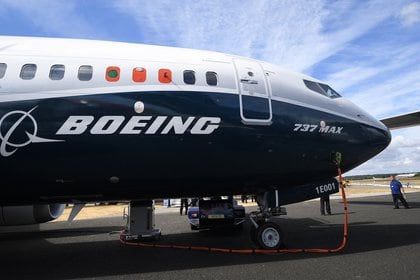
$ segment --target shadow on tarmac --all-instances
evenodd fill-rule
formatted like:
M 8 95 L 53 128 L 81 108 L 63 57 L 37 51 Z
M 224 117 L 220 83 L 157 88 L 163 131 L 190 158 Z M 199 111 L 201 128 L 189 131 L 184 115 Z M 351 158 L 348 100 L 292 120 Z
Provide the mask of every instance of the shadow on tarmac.
M 121 245 L 116 236 L 108 235 L 109 231 L 120 230 L 120 227 L 90 227 L 77 229 L 45 230 L 20 233 L 9 232 L 0 235 L 1 261 L 1 274 L 4 279 L 31 279 L 35 278 L 56 279 L 63 279 L 85 277 L 98 277 L 181 270 L 186 269 L 261 263 L 292 259 L 317 258 L 331 256 L 331 254 L 313 254 L 248 255 L 152 248 L 146 248 Z M 379 225 L 372 221 L 349 224 L 350 233 L 347 247 L 339 254 L 351 254 L 415 244 L 420 242 L 420 224 Z M 342 225 L 325 223 L 314 219 L 286 219 L 280 219 L 279 223 L 287 232 L 286 242 L 289 248 L 333 248 L 338 246 L 342 239 Z M 200 246 L 210 246 L 226 248 L 240 248 L 253 247 L 249 237 L 250 224 L 248 220 L 241 231 L 227 231 L 223 230 L 195 232 L 188 232 L 164 235 L 160 243 L 165 244 L 170 244 Z
M 349 259 L 360 258 L 358 254 L 406 246 L 404 250 L 412 250 L 420 241 L 420 225 L 418 221 L 418 209 L 394 210 L 389 195 L 384 197 L 351 199 L 348 203 L 351 210 L 348 241 L 346 248 L 338 254 L 319 254 L 311 253 L 263 255 L 249 254 L 245 255 L 214 252 L 194 251 L 126 246 L 120 243 L 117 235 L 110 235 L 109 232 L 122 230 L 124 223 L 119 217 L 75 221 L 70 225 L 64 222 L 49 223 L 41 226 L 17 227 L 6 227 L 6 231 L 0 231 L 0 267 L 2 279 L 63 279 L 89 277 L 120 277 L 125 275 L 164 272 L 174 276 L 176 272 L 182 270 L 224 267 L 229 269 L 239 265 L 272 263 L 277 262 L 280 266 L 283 261 L 321 258 L 334 256 L 351 255 Z M 290 206 L 289 216 L 277 220 L 285 234 L 285 242 L 288 248 L 337 248 L 341 242 L 343 234 L 342 214 L 337 210 L 333 216 L 319 216 L 319 202 L 310 202 L 302 204 Z M 158 243 L 191 246 L 206 246 L 222 248 L 243 249 L 255 248 L 250 239 L 249 234 L 251 224 L 248 219 L 241 230 L 228 230 L 224 228 L 212 231 L 190 231 L 185 216 L 180 217 L 178 213 L 165 213 L 158 216 L 157 223 L 165 235 Z M 420 194 L 413 194 L 408 197 L 409 205 L 420 209 Z M 340 202 L 334 202 L 332 206 L 336 209 L 341 209 Z M 310 216 L 314 218 L 301 218 Z
M 46 230 L 48 231 L 38 229 L 33 231 L 15 232 L 8 232 L 4 233 L 0 232 L 0 243 L 5 240 L 10 241 L 28 240 L 41 239 L 57 238 L 72 237 L 78 237 L 92 235 L 108 233 L 121 230 L 121 227 L 90 227 L 92 228 L 86 227 L 88 228 L 72 229 L 66 229 Z

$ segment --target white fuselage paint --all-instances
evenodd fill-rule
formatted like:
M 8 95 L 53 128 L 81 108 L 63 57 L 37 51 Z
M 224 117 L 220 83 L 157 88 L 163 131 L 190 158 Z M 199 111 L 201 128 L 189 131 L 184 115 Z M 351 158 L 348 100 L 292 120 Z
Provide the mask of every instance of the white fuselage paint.
M 233 60 L 239 57 L 221 53 L 197 50 L 126 43 L 86 40 L 49 38 L 18 37 L 0 36 L 0 63 L 8 64 L 4 77 L 0 78 L 0 103 L 15 101 L 38 100 L 42 99 L 103 94 L 160 91 L 186 91 L 209 92 L 240 95 L 239 85 L 240 81 L 236 74 Z M 355 121 L 384 129 L 384 125 L 344 98 L 332 99 L 313 92 L 304 86 L 303 79 L 318 81 L 313 78 L 305 75 L 285 70 L 268 63 L 244 58 L 240 59 L 259 63 L 266 75 L 270 92 L 266 98 L 329 113 Z M 29 80 L 22 80 L 19 75 L 23 65 L 28 63 L 37 64 L 37 71 L 35 77 Z M 93 69 L 92 79 L 88 81 L 78 81 L 77 72 L 80 65 L 91 65 Z M 65 68 L 65 73 L 62 80 L 56 81 L 49 78 L 50 67 L 55 64 L 63 64 Z M 117 66 L 122 70 L 118 82 L 110 82 L 105 79 L 105 73 L 108 66 Z M 135 83 L 132 79 L 132 69 L 140 67 L 147 70 L 147 76 L 145 81 L 141 83 Z M 158 69 L 170 69 L 172 73 L 172 81 L 164 84 L 158 81 Z M 193 70 L 196 74 L 196 83 L 192 85 L 185 84 L 183 80 L 183 74 L 185 70 Z M 218 76 L 218 86 L 209 86 L 206 82 L 206 71 L 216 72 Z

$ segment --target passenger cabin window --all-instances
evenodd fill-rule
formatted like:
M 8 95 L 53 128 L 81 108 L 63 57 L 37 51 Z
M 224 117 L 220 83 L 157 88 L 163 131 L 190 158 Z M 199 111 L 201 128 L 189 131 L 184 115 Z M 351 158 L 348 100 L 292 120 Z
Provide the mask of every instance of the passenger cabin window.
M 208 85 L 213 86 L 217 86 L 218 82 L 217 73 L 213 72 L 206 72 L 206 81 Z
M 191 70 L 185 70 L 183 74 L 184 83 L 186 84 L 190 84 L 191 85 L 195 84 L 196 79 L 195 76 L 195 72 Z
M 322 95 L 326 96 L 330 98 L 336 98 L 341 97 L 338 93 L 329 86 L 328 85 L 307 80 L 303 80 L 307 88 Z
M 81 81 L 88 81 L 92 79 L 93 69 L 93 67 L 89 65 L 83 65 L 79 67 L 78 74 L 78 79 Z
M 5 63 L 0 63 L 0 79 L 2 79 L 5 75 L 6 70 L 7 68 L 7 64 Z
M 65 71 L 65 66 L 61 64 L 54 64 L 56 65 L 52 65 L 50 69 L 49 78 L 52 80 L 59 80 L 63 79 Z
M 37 68 L 36 64 L 26 64 L 22 66 L 20 74 L 20 78 L 24 80 L 30 80 L 34 78 L 36 73 Z

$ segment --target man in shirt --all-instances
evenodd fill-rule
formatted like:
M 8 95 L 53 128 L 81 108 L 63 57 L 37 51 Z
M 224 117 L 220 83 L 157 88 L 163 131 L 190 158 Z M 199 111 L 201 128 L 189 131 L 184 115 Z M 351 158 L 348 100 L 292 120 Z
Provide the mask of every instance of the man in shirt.
M 390 178 L 391 182 L 390 183 L 390 187 L 393 199 L 394 205 L 394 209 L 399 209 L 398 202 L 398 200 L 400 200 L 406 209 L 410 207 L 403 196 L 401 191 L 403 187 L 401 183 L 396 178 L 395 180 L 395 176 L 391 176 Z

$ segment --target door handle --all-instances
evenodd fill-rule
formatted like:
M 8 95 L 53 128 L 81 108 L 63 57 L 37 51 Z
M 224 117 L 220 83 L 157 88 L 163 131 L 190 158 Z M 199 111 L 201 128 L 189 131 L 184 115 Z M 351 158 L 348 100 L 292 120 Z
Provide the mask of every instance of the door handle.
M 240 80 L 242 83 L 251 84 L 258 84 L 258 81 L 257 80 L 247 79 L 242 79 Z

